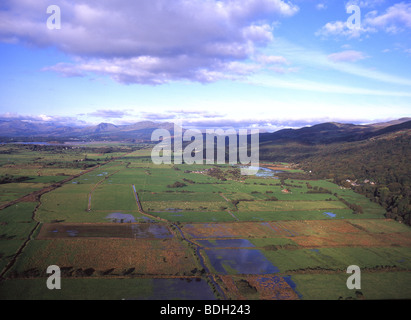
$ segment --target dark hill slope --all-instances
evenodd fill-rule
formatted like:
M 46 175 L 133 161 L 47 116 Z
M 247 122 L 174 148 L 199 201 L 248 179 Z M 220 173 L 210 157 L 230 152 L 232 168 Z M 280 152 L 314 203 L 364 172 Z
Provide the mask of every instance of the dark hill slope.
M 285 129 L 272 133 L 264 133 L 260 135 L 260 141 L 263 143 L 269 142 L 276 143 L 282 143 L 297 142 L 310 145 L 323 144 L 329 144 L 339 142 L 361 141 L 367 139 L 387 133 L 411 128 L 411 120 L 408 118 L 403 118 L 394 122 L 390 122 L 378 124 L 365 125 L 361 125 L 334 123 L 333 122 L 320 124 L 309 127 L 305 127 L 300 129 Z
M 313 137 L 316 141 L 302 139 L 300 134 L 298 141 L 289 140 L 289 143 L 283 140 L 279 143 L 271 141 L 262 141 L 260 148 L 260 161 L 284 161 L 298 163 L 302 169 L 318 177 L 333 179 L 337 184 L 351 188 L 377 202 L 387 210 L 387 216 L 411 225 L 411 135 L 410 120 L 404 123 L 387 126 L 362 135 L 360 139 L 352 141 L 338 141 L 320 144 L 318 140 L 318 135 Z M 330 125 L 326 128 L 334 130 Z M 347 179 L 354 182 L 348 183 Z

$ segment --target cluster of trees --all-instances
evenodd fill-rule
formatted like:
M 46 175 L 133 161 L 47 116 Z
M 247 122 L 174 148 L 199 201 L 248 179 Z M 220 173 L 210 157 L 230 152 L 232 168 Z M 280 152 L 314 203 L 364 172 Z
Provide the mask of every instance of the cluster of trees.
M 340 197 L 336 194 L 334 194 L 335 196 L 349 208 L 354 211 L 352 212 L 356 214 L 361 214 L 363 213 L 363 209 L 360 205 L 353 203 L 351 203 L 341 197 Z
M 225 175 L 223 171 L 219 168 L 212 168 L 208 170 L 207 169 L 207 174 L 210 176 L 223 181 L 226 181 Z
M 176 181 L 176 182 L 170 185 L 167 185 L 168 188 L 179 188 L 187 186 L 186 184 L 179 181 Z
M 7 174 L 0 176 L 0 184 L 12 183 L 16 183 L 24 181 L 32 179 L 26 176 L 18 176 L 18 177 Z
M 241 171 L 239 168 L 235 168 L 226 170 L 223 170 L 217 167 L 212 167 L 214 168 L 211 168 L 206 171 L 209 176 L 213 177 L 222 181 L 226 181 L 227 179 L 238 180 L 242 180 L 245 178 L 241 175 Z
M 312 186 L 308 183 L 307 182 L 307 185 L 308 191 L 306 192 L 312 194 L 317 193 L 326 194 L 330 194 L 333 193 L 329 190 L 325 188 L 316 186 Z

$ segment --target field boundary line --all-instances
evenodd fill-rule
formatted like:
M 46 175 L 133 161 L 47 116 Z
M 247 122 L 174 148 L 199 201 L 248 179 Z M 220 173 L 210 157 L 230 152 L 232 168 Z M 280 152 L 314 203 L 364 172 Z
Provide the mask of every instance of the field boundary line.
M 78 174 L 72 176 L 57 183 L 51 185 L 40 190 L 35 191 L 22 197 L 0 206 L 0 211 L 13 205 L 32 198 L 33 197 L 38 202 L 32 213 L 32 217 L 31 218 L 36 224 L 32 230 L 31 230 L 23 244 L 19 248 L 13 257 L 9 262 L 3 269 L 0 274 L 0 282 L 5 280 L 4 276 L 13 266 L 24 249 L 32 238 L 35 232 L 42 223 L 36 220 L 36 214 L 38 210 L 42 203 L 41 200 L 41 196 L 63 186 L 66 183 L 83 175 L 91 172 L 105 165 L 121 158 L 128 154 L 133 153 L 131 152 L 119 157 L 113 158 L 101 164 L 99 164 L 87 170 L 83 171 Z
M 116 160 L 120 159 L 125 156 L 133 152 L 131 152 L 121 157 L 117 157 L 97 165 L 79 173 L 69 177 L 61 181 L 52 184 L 46 187 L 39 190 L 34 191 L 19 198 L 11 201 L 0 206 L 0 211 L 20 202 L 30 200 L 34 197 L 35 201 L 27 201 L 31 202 L 39 201 L 37 200 L 44 194 L 53 191 L 58 188 L 62 186 L 66 183 L 83 175 L 91 172 Z
M 92 194 L 99 185 L 101 184 L 111 176 L 122 170 L 120 169 L 104 177 L 101 181 L 97 182 L 93 188 L 91 190 L 89 194 L 88 201 L 88 206 L 87 211 L 90 212 L 91 210 L 91 200 Z
M 150 214 L 144 211 L 140 200 L 134 184 L 132 184 L 132 187 L 135 199 L 138 209 L 138 211 L 142 214 L 155 220 L 159 220 L 163 222 L 169 223 L 169 221 L 163 218 L 156 216 Z

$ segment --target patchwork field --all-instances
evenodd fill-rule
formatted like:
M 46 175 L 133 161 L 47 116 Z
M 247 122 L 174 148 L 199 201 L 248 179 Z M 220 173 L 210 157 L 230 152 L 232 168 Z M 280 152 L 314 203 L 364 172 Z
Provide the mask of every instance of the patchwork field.
M 0 211 L 0 299 L 7 299 L 213 299 L 265 299 L 270 300 L 293 299 L 411 299 L 411 229 L 407 226 L 385 218 L 383 209 L 363 196 L 324 180 L 279 179 L 274 175 L 240 176 L 238 168 L 227 165 L 153 165 L 148 150 L 125 150 L 107 154 L 98 150 L 59 150 L 57 155 L 50 150 L 32 152 L 22 147 L 13 147 L 13 155 L 0 155 L 0 171 L 15 177 L 28 175 L 29 180 L 1 184 L 0 204 L 6 204 Z M 64 289 L 58 292 L 46 289 L 47 268 L 50 264 L 61 267 Z M 361 290 L 348 290 L 346 267 L 356 264 L 361 269 L 362 283 Z M 24 201 L 11 202 L 31 192 L 48 188 L 43 194 Z M 285 164 L 263 164 L 276 170 L 299 172 Z M 361 205 L 362 213 L 356 212 L 346 204 Z M 82 167 L 85 157 L 91 166 Z M 67 183 L 56 184 L 68 178 Z
M 63 277 L 120 276 L 148 275 L 173 276 L 192 275 L 191 270 L 195 269 L 196 265 L 192 255 L 179 242 L 170 239 L 165 241 L 151 240 L 141 238 L 137 240 L 129 239 L 85 239 L 54 239 L 53 241 L 37 240 L 30 242 L 25 251 L 26 258 L 18 261 L 10 274 L 11 278 L 31 277 L 47 276 L 45 272 L 49 265 L 57 265 L 61 267 Z

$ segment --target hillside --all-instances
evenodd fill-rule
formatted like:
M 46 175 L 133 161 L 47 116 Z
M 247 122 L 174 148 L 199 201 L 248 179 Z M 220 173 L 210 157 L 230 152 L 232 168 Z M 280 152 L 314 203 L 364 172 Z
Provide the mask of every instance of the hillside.
M 304 131 L 299 131 L 299 135 L 294 134 L 294 140 L 277 142 L 271 141 L 263 141 L 260 148 L 260 161 L 285 161 L 298 163 L 301 168 L 313 175 L 323 178 L 332 179 L 338 184 L 344 187 L 351 188 L 383 206 L 387 211 L 387 216 L 411 225 L 411 169 L 410 165 L 411 153 L 411 136 L 410 121 L 401 123 L 387 126 L 376 126 L 377 130 L 370 131 L 358 137 L 353 141 L 337 141 L 326 143 L 319 143 L 318 135 L 313 135 L 313 140 L 307 140 Z M 328 129 L 334 130 L 330 125 Z
M 297 142 L 310 145 L 325 144 L 340 142 L 358 141 L 367 139 L 391 132 L 395 132 L 405 129 L 411 129 L 411 118 L 404 118 L 389 122 L 366 125 L 345 124 L 332 122 L 319 124 L 312 126 L 299 129 L 285 129 L 272 133 L 264 133 L 260 135 L 260 139 L 261 143 L 282 143 Z

